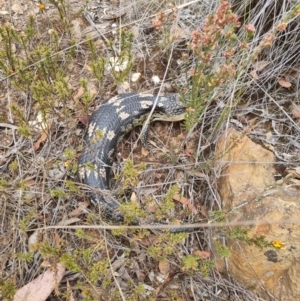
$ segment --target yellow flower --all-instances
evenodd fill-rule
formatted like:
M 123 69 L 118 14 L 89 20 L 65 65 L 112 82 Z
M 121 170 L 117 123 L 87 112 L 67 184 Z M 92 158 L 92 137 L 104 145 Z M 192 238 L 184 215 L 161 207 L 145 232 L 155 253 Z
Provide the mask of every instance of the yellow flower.
M 71 160 L 69 160 L 64 163 L 65 167 L 69 167 L 71 163 Z
M 45 4 L 40 3 L 38 6 L 41 11 L 45 10 Z
M 281 242 L 283 241 L 278 240 L 274 240 L 273 242 L 272 240 L 272 244 L 275 248 L 280 249 L 284 249 L 285 247 L 285 243 Z

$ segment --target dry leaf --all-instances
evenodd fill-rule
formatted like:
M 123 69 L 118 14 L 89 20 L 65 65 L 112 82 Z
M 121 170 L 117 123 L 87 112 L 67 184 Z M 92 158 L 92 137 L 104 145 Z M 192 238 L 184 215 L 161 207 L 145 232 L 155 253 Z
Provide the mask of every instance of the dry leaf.
M 290 182 L 291 181 L 294 179 L 298 179 L 299 181 L 300 177 L 300 168 L 297 168 L 293 169 L 288 169 L 286 170 L 287 174 L 287 176 L 285 176 L 285 180 L 287 180 L 287 178 Z
M 293 68 L 290 68 L 292 69 L 286 71 L 284 74 L 286 80 L 289 81 L 290 77 L 296 77 L 298 74 L 299 73 L 297 69 Z
M 253 62 L 253 66 L 252 64 L 254 70 L 251 71 L 250 74 L 254 79 L 258 80 L 259 78 L 259 76 L 257 72 L 261 71 L 270 63 L 267 61 L 258 61 L 254 63 Z
M 85 64 L 84 67 L 84 69 L 90 72 L 94 71 L 93 70 L 92 67 L 88 66 L 90 65 Z
M 62 245 L 61 244 L 61 240 L 62 242 L 61 238 L 57 232 L 56 230 L 54 233 L 54 235 L 55 245 L 58 246 Z
M 206 179 L 206 175 L 204 173 L 196 171 L 195 171 L 191 174 L 193 174 L 193 176 L 200 178 L 202 178 Z
M 51 264 L 49 260 L 45 260 L 41 263 L 41 267 L 44 268 L 51 268 Z
M 70 217 L 74 217 L 79 215 L 83 213 L 86 213 L 86 209 L 89 205 L 89 202 L 87 201 L 83 201 L 85 202 L 81 202 L 78 204 L 78 208 L 75 209 L 71 211 L 68 215 Z
M 135 192 L 132 192 L 130 199 L 130 201 L 134 203 L 138 203 L 139 204 L 138 198 Z
M 137 270 L 135 271 L 138 281 L 141 283 L 145 283 L 146 274 L 145 274 L 141 271 Z
M 145 237 L 141 239 L 139 237 L 135 237 L 132 239 L 136 239 L 140 245 L 142 245 L 144 247 L 149 247 L 151 244 L 150 240 L 146 237 Z
M 258 80 L 259 78 L 259 77 L 256 70 L 254 70 L 250 72 L 250 74 L 254 79 Z
M 273 136 L 272 131 L 271 133 L 270 131 L 266 133 L 266 139 L 267 141 L 271 141 L 271 140 Z
M 87 125 L 89 120 L 89 116 L 87 115 L 81 115 L 83 116 L 79 116 L 79 118 L 78 118 L 81 123 L 85 125 Z
M 161 274 L 166 275 L 169 273 L 170 269 L 170 263 L 166 260 L 162 260 L 164 261 L 160 261 L 159 264 L 159 270 Z
M 285 75 L 285 77 L 284 75 L 285 81 L 290 82 L 290 76 L 289 75 Z
M 28 248 L 30 253 L 34 253 L 37 249 L 36 248 L 36 244 L 38 243 L 39 239 L 39 233 L 38 231 L 34 231 L 29 237 L 28 242 Z
M 40 138 L 37 140 L 33 147 L 33 150 L 36 151 L 40 148 L 41 144 L 46 141 L 48 136 L 46 132 L 44 131 L 42 131 Z
M 300 176 L 300 168 L 294 168 L 296 169 L 288 170 L 286 171 L 289 173 L 290 173 L 297 178 L 299 178 Z
M 141 153 L 144 157 L 148 156 L 149 152 L 145 147 L 142 147 L 141 152 Z
M 199 256 L 203 259 L 207 259 L 211 257 L 212 253 L 208 251 L 195 250 L 193 253 L 194 255 L 198 255 Z
M 139 236 L 138 238 L 137 236 L 133 238 L 136 241 L 141 245 L 145 247 L 148 247 L 152 245 L 155 245 L 160 242 L 160 240 L 158 236 L 157 235 L 153 235 L 151 234 L 150 236 L 142 238 L 142 240 Z
M 34 185 L 36 182 L 34 179 L 30 179 L 26 180 L 26 186 Z
M 270 230 L 270 225 L 266 224 L 264 225 L 258 225 L 256 230 L 255 235 L 258 237 L 262 236 L 267 237 L 265 236 L 269 234 L 271 229 Z
M 298 69 L 294 68 L 291 68 L 289 71 L 289 75 L 295 77 L 299 74 L 299 73 Z
M 207 218 L 209 217 L 209 211 L 207 206 L 199 206 L 199 209 L 198 214 L 200 214 Z
M 184 205 L 188 206 L 189 209 L 195 214 L 199 213 L 198 212 L 197 210 L 193 205 L 187 198 L 183 197 L 178 194 L 175 194 L 173 198 L 175 200 L 179 202 Z
M 269 63 L 269 61 L 262 60 L 264 61 L 258 61 L 254 63 L 253 62 L 253 67 L 255 71 L 260 71 L 264 69 Z
M 157 205 L 154 201 L 149 203 L 146 205 L 146 208 L 147 212 L 151 213 L 155 213 L 157 209 Z
M 83 95 L 85 91 L 83 87 L 80 87 L 77 92 L 75 96 L 73 98 L 74 101 L 76 101 Z
M 14 296 L 13 301 L 45 301 L 52 292 L 57 285 L 62 279 L 65 272 L 65 268 L 62 264 L 58 263 L 55 268 L 53 267 L 47 270 L 35 279 L 29 283 L 18 290 Z
M 58 226 L 64 226 L 72 224 L 77 222 L 81 220 L 81 219 L 73 217 L 72 218 L 66 219 L 61 221 L 56 224 Z
M 292 106 L 292 110 L 291 114 L 292 112 L 292 117 L 295 118 L 300 118 L 300 107 L 294 104 Z
M 194 156 L 193 155 L 195 152 L 193 150 L 188 148 L 187 146 L 184 151 L 184 154 L 188 157 Z
M 279 85 L 286 88 L 290 88 L 291 87 L 291 83 L 282 79 L 279 79 L 278 82 Z
M 296 185 L 299 186 L 300 186 L 300 180 L 296 179 L 290 179 L 290 183 L 291 182 Z

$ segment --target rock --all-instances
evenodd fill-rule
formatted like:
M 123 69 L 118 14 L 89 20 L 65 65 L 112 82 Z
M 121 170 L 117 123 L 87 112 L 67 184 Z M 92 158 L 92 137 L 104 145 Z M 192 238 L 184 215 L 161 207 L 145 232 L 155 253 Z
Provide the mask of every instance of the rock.
M 273 165 L 276 159 L 273 153 L 256 144 L 242 134 L 230 128 L 221 138 L 217 144 L 216 151 L 219 159 L 219 163 L 223 169 L 218 186 L 224 209 L 228 221 L 243 222 L 258 221 L 249 227 L 248 239 L 264 236 L 265 242 L 269 242 L 268 246 L 260 247 L 254 244 L 250 245 L 246 242 L 235 239 L 227 239 L 227 246 L 232 253 L 228 259 L 229 273 L 247 288 L 253 290 L 264 298 L 275 297 L 275 300 L 288 301 L 300 300 L 300 287 L 298 278 L 300 274 L 300 223 L 292 223 L 296 219 L 300 220 L 300 194 L 298 190 L 284 181 L 282 185 L 276 184 L 274 179 L 275 171 Z M 275 240 L 286 247 L 275 248 Z M 259 224 L 262 220 L 270 221 L 269 223 Z M 287 223 L 290 218 L 291 222 Z
M 19 15 L 23 15 L 24 11 L 21 5 L 20 5 L 16 3 L 15 3 L 11 6 L 11 10 L 16 14 Z
M 269 186 L 274 184 L 274 175 L 275 171 L 272 163 L 275 162 L 275 157 L 272 152 L 253 142 L 246 136 L 242 137 L 242 133 L 237 132 L 233 129 L 230 129 L 222 136 L 217 145 L 216 152 L 217 158 L 221 158 L 220 163 L 221 167 L 225 168 L 220 179 L 218 188 L 222 197 L 224 210 L 228 211 L 241 203 L 241 202 L 255 198 Z
M 11 10 L 16 14 L 23 14 L 24 12 L 24 10 L 21 5 L 20 5 L 16 3 L 15 3 L 11 6 Z

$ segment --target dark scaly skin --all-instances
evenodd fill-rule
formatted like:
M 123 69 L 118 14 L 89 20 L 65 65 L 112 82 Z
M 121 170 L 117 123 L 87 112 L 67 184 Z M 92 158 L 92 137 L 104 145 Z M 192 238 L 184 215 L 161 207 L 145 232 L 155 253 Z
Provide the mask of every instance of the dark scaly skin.
M 102 105 L 91 115 L 84 139 L 86 145 L 79 160 L 79 174 L 81 181 L 90 187 L 108 192 L 107 194 L 92 192 L 90 197 L 94 203 L 102 205 L 110 218 L 118 221 L 122 221 L 123 217 L 118 211 L 119 204 L 109 192 L 111 171 L 117 145 L 124 135 L 137 125 L 140 125 L 152 109 L 157 96 L 145 94 L 133 94 L 121 94 L 111 99 Z M 166 116 L 176 116 L 185 113 L 185 106 L 179 101 L 178 95 L 172 94 L 170 95 L 158 96 L 158 101 L 155 109 L 155 113 L 160 113 Z M 142 135 L 141 139 L 144 144 L 146 142 L 147 128 Z M 187 229 L 175 230 L 171 232 L 178 232 L 187 231 Z

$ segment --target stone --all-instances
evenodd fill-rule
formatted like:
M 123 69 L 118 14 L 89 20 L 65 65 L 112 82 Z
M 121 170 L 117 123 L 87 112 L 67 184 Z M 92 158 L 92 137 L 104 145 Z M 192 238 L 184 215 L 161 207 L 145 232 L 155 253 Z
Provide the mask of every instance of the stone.
M 235 239 L 227 239 L 226 244 L 232 254 L 228 259 L 229 274 L 247 288 L 252 290 L 264 298 L 274 297 L 274 300 L 289 301 L 300 300 L 300 282 L 299 278 L 300 272 L 300 224 L 294 221 L 300 220 L 300 193 L 296 186 L 291 184 L 288 179 L 278 186 L 274 178 L 276 172 L 274 168 L 275 157 L 273 153 L 252 141 L 244 133 L 240 133 L 232 129 L 228 129 L 219 140 L 216 147 L 217 163 L 222 169 L 222 174 L 219 180 L 218 185 L 220 195 L 227 220 L 246 224 L 251 220 L 253 225 L 247 226 L 249 239 L 254 239 L 263 236 L 268 245 L 263 247 L 254 244 L 250 245 L 246 242 Z M 283 245 L 276 249 L 275 242 Z M 226 272 L 223 264 L 223 272 Z M 263 223 L 259 221 L 270 221 Z

